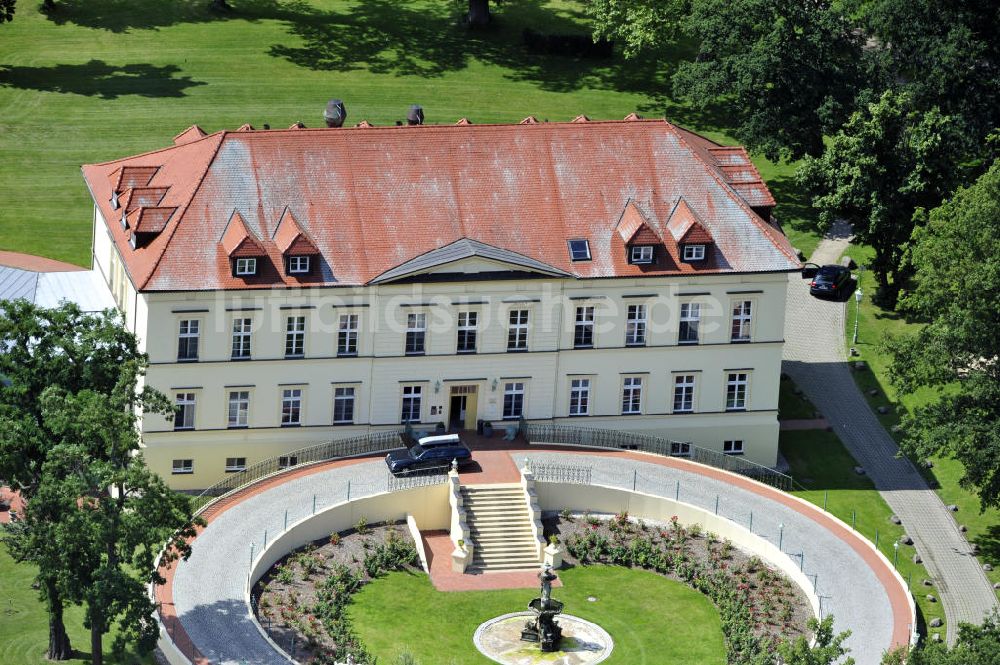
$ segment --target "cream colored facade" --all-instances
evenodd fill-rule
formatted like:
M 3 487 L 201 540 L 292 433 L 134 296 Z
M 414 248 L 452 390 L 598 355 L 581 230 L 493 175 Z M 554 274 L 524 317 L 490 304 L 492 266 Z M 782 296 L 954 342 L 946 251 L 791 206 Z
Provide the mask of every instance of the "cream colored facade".
M 465 394 L 465 427 L 483 418 L 503 428 L 505 395 L 514 383 L 523 391 L 523 417 L 530 421 L 649 432 L 717 451 L 741 441 L 744 458 L 767 465 L 776 464 L 778 393 L 787 277 L 785 273 L 726 274 L 694 277 L 584 279 L 526 275 L 523 269 L 480 258 L 466 259 L 396 283 L 360 287 L 179 292 L 136 292 L 99 214 L 95 210 L 94 267 L 102 272 L 150 360 L 147 383 L 172 397 L 194 396 L 192 429 L 181 429 L 158 415 L 142 419 L 146 460 L 176 489 L 199 489 L 219 481 L 230 470 L 318 443 L 401 425 L 404 390 L 420 389 L 418 429 L 432 429 L 436 423 L 456 420 L 454 393 Z M 678 344 L 680 307 L 687 303 L 700 305 L 698 344 Z M 178 337 L 182 321 L 198 321 L 197 361 L 178 361 Z M 338 357 L 339 326 L 343 315 L 357 315 L 357 350 L 355 356 Z M 405 354 L 408 314 L 425 315 L 425 354 Z M 459 313 L 477 313 L 475 353 L 457 353 Z M 593 348 L 574 348 L 578 307 L 594 307 Z M 526 351 L 508 351 L 511 310 L 528 311 Z M 235 319 L 251 319 L 250 360 L 233 360 L 233 328 Z M 285 358 L 288 317 L 302 317 L 304 352 L 300 358 Z M 642 345 L 626 345 L 628 309 L 645 305 L 645 333 Z M 337 388 L 354 388 L 352 422 L 334 424 L 334 399 Z M 749 341 L 733 343 L 733 307 L 750 302 Z M 693 377 L 691 412 L 679 413 L 674 407 L 677 376 Z M 230 426 L 230 393 L 247 393 L 246 426 Z M 586 416 L 571 413 L 572 382 L 589 381 Z M 299 423 L 282 423 L 284 391 L 300 391 Z M 625 383 L 636 384 L 638 413 L 623 415 Z M 476 279 L 477 273 L 516 269 L 513 279 Z M 732 375 L 741 378 L 743 400 L 732 404 Z

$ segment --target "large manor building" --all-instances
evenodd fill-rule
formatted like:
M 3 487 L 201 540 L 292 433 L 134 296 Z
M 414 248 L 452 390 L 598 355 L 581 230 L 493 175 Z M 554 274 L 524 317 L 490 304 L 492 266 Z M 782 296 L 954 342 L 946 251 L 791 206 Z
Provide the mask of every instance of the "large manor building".
M 271 130 L 240 129 L 207 134 L 194 125 L 161 150 L 82 168 L 94 205 L 93 268 L 100 272 L 150 360 L 146 383 L 169 395 L 179 408 L 173 420 L 149 414 L 141 422 L 147 462 L 177 489 L 204 488 L 255 462 L 279 456 L 292 465 L 296 448 L 401 425 L 471 429 L 485 420 L 501 431 L 520 420 L 654 433 L 672 439 L 680 456 L 693 444 L 773 466 L 776 461 L 778 392 L 788 274 L 801 266 L 771 213 L 775 202 L 743 148 L 721 146 L 663 120 L 628 118 L 624 121 L 524 122 L 511 125 L 432 125 Z

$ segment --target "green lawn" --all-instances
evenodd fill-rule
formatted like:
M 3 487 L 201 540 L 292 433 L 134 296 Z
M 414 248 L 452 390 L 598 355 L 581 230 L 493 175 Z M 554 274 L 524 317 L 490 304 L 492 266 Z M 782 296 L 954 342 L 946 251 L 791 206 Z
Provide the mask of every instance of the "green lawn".
M 779 403 L 778 420 L 811 419 L 816 418 L 817 410 L 804 394 L 796 394 L 797 388 L 791 378 L 782 378 L 779 387 Z
M 922 389 L 913 394 L 899 395 L 888 380 L 888 357 L 879 349 L 879 342 L 887 335 L 896 335 L 915 328 L 918 324 L 908 323 L 896 312 L 884 310 L 871 300 L 876 288 L 874 277 L 869 270 L 861 274 L 860 285 L 864 294 L 860 309 L 858 343 L 852 345 L 855 313 L 855 304 L 850 302 L 845 334 L 847 346 L 853 346 L 860 352 L 858 358 L 866 362 L 870 369 L 852 373 L 856 382 L 863 391 L 873 409 L 882 406 L 890 406 L 889 414 L 877 416 L 885 428 L 898 438 L 899 434 L 891 430 L 900 420 L 900 410 L 914 409 L 934 398 L 935 392 L 929 389 Z M 955 517 L 959 523 L 967 526 L 969 539 L 980 546 L 980 560 L 993 566 L 994 570 L 986 573 L 991 582 L 1000 582 L 1000 510 L 993 508 L 981 512 L 981 505 L 975 493 L 961 487 L 958 482 L 963 473 L 963 465 L 955 459 L 937 457 L 933 459 L 934 467 L 925 473 L 929 480 L 938 485 L 937 490 L 944 503 L 957 505 L 959 510 Z M 860 266 L 871 259 L 872 249 L 861 246 L 851 246 L 847 252 Z M 875 396 L 869 394 L 869 390 L 878 390 Z
M 0 663 L 15 665 L 42 665 L 50 662 L 44 656 L 48 643 L 48 620 L 44 606 L 39 600 L 38 592 L 30 588 L 36 571 L 33 567 L 15 563 L 7 553 L 5 548 L 0 547 Z M 90 663 L 90 633 L 83 628 L 83 610 L 79 607 L 70 607 L 65 610 L 65 623 L 78 657 L 69 663 Z M 152 659 L 141 659 L 132 654 L 121 660 L 114 659 L 110 654 L 111 636 L 105 636 L 105 663 L 124 665 L 137 665 L 141 663 L 152 663 Z
M 663 116 L 727 142 L 728 119 L 722 113 L 700 113 L 670 98 L 668 79 L 679 52 L 627 62 L 620 58 L 592 60 L 532 55 L 523 48 L 521 34 L 525 27 L 556 32 L 587 32 L 582 1 L 509 0 L 496 6 L 496 22 L 489 30 L 471 33 L 456 22 L 457 3 L 447 0 L 395 2 L 388 0 L 234 0 L 232 13 L 216 14 L 204 0 L 60 0 L 50 17 L 39 12 L 37 0 L 20 2 L 15 20 L 0 27 L 0 246 L 89 265 L 91 205 L 78 166 L 162 147 L 193 122 L 211 131 L 249 123 L 283 128 L 297 121 L 316 127 L 328 98 L 346 99 L 349 122 L 391 123 L 403 117 L 410 103 L 422 103 L 429 123 L 451 123 L 466 115 L 475 122 L 513 122 L 533 113 L 541 119 L 568 120 L 582 112 L 595 119 L 620 118 L 635 110 L 649 117 Z M 802 230 L 807 207 L 791 176 L 795 166 L 759 160 L 758 164 L 780 203 L 776 212 L 796 245 L 809 253 L 817 238 Z
M 615 639 L 614 651 L 606 664 L 637 665 L 706 665 L 726 663 L 726 658 L 719 614 L 706 596 L 684 585 L 646 571 L 604 566 L 587 566 L 560 571 L 564 587 L 554 589 L 553 596 L 566 604 L 565 611 L 601 625 Z M 537 593 L 530 590 L 443 593 L 435 590 L 426 575 L 393 573 L 370 584 L 354 597 L 348 610 L 357 634 L 380 662 L 388 662 L 407 651 L 422 665 L 485 664 L 492 662 L 476 652 L 471 639 L 477 626 L 491 617 L 522 610 Z M 588 602 L 587 596 L 597 597 L 596 602 Z
M 869 479 L 854 472 L 855 461 L 834 433 L 821 430 L 787 431 L 780 433 L 780 450 L 791 466 L 791 475 L 806 489 L 792 493 L 825 509 L 857 530 L 874 543 L 877 532 L 878 548 L 891 561 L 895 560 L 902 576 L 909 581 L 910 588 L 916 600 L 923 624 L 936 617 L 945 619 L 941 603 L 931 603 L 926 600 L 927 593 L 937 594 L 933 587 L 926 587 L 921 582 L 929 576 L 923 565 L 913 563 L 914 547 L 901 545 L 898 549 L 898 559 L 893 545 L 904 532 L 903 528 L 890 522 L 891 510 L 876 490 Z

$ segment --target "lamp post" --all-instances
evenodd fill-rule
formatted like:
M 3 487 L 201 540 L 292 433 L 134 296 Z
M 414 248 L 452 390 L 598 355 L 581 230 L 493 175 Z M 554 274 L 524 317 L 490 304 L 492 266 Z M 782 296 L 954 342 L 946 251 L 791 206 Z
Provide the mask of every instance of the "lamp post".
M 859 288 L 855 291 L 856 311 L 856 315 L 853 339 L 853 344 L 857 345 L 858 336 L 859 316 L 860 308 L 860 304 L 863 294 L 862 290 Z
M 780 522 L 778 526 L 779 530 L 779 551 L 783 550 L 782 549 L 783 539 L 783 534 L 784 524 Z
M 895 542 L 894 545 L 894 560 L 893 562 L 894 568 L 898 568 L 898 560 L 899 542 Z

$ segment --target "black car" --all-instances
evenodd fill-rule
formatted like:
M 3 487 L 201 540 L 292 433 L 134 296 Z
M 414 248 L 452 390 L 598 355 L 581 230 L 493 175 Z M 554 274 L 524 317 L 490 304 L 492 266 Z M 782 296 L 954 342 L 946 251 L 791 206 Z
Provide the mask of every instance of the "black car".
M 386 462 L 389 469 L 393 474 L 404 474 L 422 470 L 446 468 L 450 466 L 453 460 L 458 460 L 459 465 L 471 460 L 471 450 L 459 441 L 456 445 L 442 445 L 426 448 L 418 444 L 408 449 L 401 449 L 390 451 L 386 457 Z
M 838 297 L 851 280 L 851 273 L 849 269 L 843 266 L 835 265 L 824 265 L 818 269 L 814 277 L 810 283 L 810 294 L 816 296 L 831 296 Z

